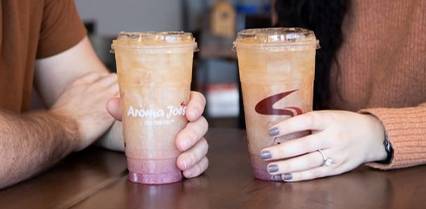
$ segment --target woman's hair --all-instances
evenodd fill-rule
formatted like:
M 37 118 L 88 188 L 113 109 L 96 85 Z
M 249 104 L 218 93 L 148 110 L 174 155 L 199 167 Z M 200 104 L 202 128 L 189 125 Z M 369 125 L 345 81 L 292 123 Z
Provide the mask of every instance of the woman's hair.
M 316 69 L 314 87 L 314 109 L 320 109 L 327 108 L 327 103 L 330 97 L 330 69 L 333 63 L 338 64 L 336 58 L 336 53 L 343 41 L 342 26 L 343 19 L 349 8 L 350 0 L 276 0 L 275 7 L 277 18 L 277 26 L 282 27 L 301 27 L 313 30 L 320 43 L 321 48 L 317 51 L 316 62 Z

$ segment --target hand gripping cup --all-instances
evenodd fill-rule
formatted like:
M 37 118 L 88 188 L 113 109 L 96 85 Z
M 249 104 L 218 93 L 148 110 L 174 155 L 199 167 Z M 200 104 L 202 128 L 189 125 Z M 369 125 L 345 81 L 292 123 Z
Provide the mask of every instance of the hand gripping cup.
M 131 33 L 123 32 L 111 43 L 116 59 L 123 116 L 123 128 L 126 152 L 130 181 L 145 184 L 159 184 L 176 182 L 182 180 L 182 175 L 176 164 L 176 160 L 179 153 L 175 144 L 176 135 L 187 123 L 185 112 L 186 105 L 189 99 L 192 70 L 193 53 L 196 48 L 196 43 L 191 33 L 177 32 L 135 32 Z
M 234 44 L 237 51 L 239 70 L 242 89 L 249 151 L 253 170 L 256 178 L 264 180 L 272 180 L 272 176 L 269 175 L 266 170 L 266 163 L 259 156 L 260 151 L 264 148 L 302 135 L 307 133 L 298 133 L 288 136 L 277 138 L 270 137 L 268 131 L 271 126 L 291 117 L 312 110 L 313 94 L 313 88 L 315 61 L 315 55 L 318 43 L 313 32 L 302 28 L 269 28 L 265 29 L 251 29 L 240 31 Z

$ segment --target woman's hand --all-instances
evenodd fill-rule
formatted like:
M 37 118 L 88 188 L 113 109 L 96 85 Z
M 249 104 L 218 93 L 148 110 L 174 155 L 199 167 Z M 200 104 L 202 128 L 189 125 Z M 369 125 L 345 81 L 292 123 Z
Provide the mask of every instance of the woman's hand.
M 191 92 L 190 100 L 187 106 L 186 113 L 186 117 L 189 122 L 184 129 L 179 132 L 176 138 L 176 145 L 178 150 L 182 152 L 177 159 L 177 166 L 183 171 L 183 175 L 187 178 L 190 178 L 198 176 L 206 170 L 209 162 L 206 156 L 208 149 L 208 144 L 204 136 L 208 129 L 208 124 L 206 120 L 202 115 L 206 102 L 205 98 L 201 93 L 195 92 Z M 108 101 L 107 108 L 111 115 L 118 120 L 121 120 L 121 107 L 119 98 L 115 98 Z
M 384 128 L 380 121 L 373 116 L 365 114 L 361 114 L 345 111 L 318 111 L 307 113 L 285 120 L 274 126 L 270 130 L 271 137 L 278 137 L 300 131 L 311 130 L 312 134 L 296 139 L 287 141 L 280 144 L 263 149 L 260 156 L 267 161 L 275 161 L 269 163 L 267 169 L 270 174 L 280 176 L 283 181 L 300 181 L 313 179 L 328 176 L 337 175 L 352 170 L 362 164 L 368 162 L 383 160 L 386 158 L 386 152 L 383 144 L 384 136 Z M 330 159 L 326 164 L 324 159 Z

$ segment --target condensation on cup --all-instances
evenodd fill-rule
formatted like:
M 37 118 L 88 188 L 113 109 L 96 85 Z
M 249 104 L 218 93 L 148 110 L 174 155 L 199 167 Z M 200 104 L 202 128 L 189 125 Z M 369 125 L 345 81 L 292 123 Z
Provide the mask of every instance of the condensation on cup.
M 177 168 L 176 161 L 179 152 L 176 147 L 175 140 L 177 133 L 185 127 L 187 120 L 185 116 L 186 106 L 189 100 L 192 73 L 193 55 L 196 48 L 196 42 L 191 33 L 177 32 L 121 32 L 112 45 L 112 49 L 115 54 L 121 99 L 122 99 L 123 129 L 125 145 L 125 151 L 127 159 L 130 181 L 145 184 L 160 184 L 176 182 L 182 179 L 181 171 Z
M 247 134 L 250 158 L 255 177 L 262 180 L 271 180 L 275 179 L 267 173 L 266 168 L 267 163 L 259 157 L 259 153 L 263 148 L 302 136 L 308 133 L 296 133 L 278 138 L 273 138 L 269 136 L 269 128 L 283 120 L 312 110 L 313 96 L 313 86 L 315 70 L 315 54 L 319 44 L 313 32 L 302 28 L 267 28 L 265 29 L 249 29 L 239 32 L 236 40 L 234 43 L 237 53 L 240 77 L 242 88 Z

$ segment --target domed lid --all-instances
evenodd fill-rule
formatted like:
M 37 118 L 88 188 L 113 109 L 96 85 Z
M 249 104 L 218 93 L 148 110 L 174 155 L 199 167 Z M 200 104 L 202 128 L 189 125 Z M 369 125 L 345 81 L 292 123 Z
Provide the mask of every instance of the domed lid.
M 248 47 L 247 45 L 254 45 L 254 47 L 258 47 L 260 45 L 265 46 L 288 45 L 302 45 L 313 44 L 318 45 L 318 42 L 313 31 L 308 30 L 303 28 L 264 28 L 260 29 L 247 29 L 242 31 L 238 33 L 236 41 L 234 42 L 234 46 L 237 47 L 243 46 Z
M 178 31 L 170 31 L 166 32 L 120 32 L 116 40 L 113 40 L 112 47 L 120 46 L 140 48 L 149 47 L 147 48 L 156 47 L 186 47 L 189 45 L 196 47 L 196 43 L 194 38 L 191 33 L 189 33 Z

